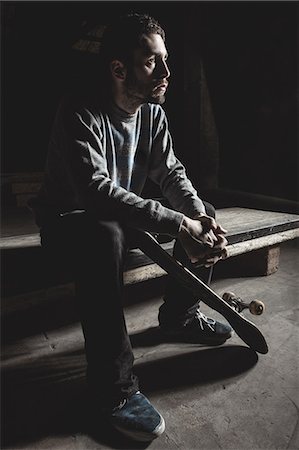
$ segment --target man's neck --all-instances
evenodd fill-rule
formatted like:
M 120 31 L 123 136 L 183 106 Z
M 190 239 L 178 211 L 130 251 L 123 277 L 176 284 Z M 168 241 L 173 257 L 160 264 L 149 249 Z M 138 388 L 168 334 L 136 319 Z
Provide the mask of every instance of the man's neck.
M 127 94 L 120 92 L 115 91 L 117 90 L 112 90 L 112 94 L 114 102 L 118 107 L 119 108 L 129 114 L 135 114 L 142 104 L 142 102 L 137 98 L 128 98 Z

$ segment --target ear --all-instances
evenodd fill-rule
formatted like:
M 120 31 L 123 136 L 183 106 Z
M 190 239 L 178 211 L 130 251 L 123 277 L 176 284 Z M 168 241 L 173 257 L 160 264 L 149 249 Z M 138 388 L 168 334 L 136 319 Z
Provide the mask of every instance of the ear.
M 121 61 L 117 60 L 113 60 L 110 64 L 111 75 L 119 80 L 125 80 L 126 76 L 126 68 L 124 64 Z

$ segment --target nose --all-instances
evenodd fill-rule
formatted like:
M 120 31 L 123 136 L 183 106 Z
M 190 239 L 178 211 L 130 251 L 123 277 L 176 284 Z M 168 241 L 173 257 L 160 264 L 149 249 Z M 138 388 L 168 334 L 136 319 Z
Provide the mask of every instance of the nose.
M 169 78 L 170 74 L 170 71 L 166 61 L 161 60 L 159 65 L 157 67 L 157 78 L 160 79 L 164 79 Z
M 171 77 L 170 76 L 170 71 L 167 63 L 165 62 L 164 61 L 165 75 L 164 77 L 167 78 Z

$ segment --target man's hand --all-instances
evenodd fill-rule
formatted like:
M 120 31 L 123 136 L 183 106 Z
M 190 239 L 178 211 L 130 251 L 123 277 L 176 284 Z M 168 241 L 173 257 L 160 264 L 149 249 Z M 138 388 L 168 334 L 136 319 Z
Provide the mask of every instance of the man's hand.
M 202 266 L 209 267 L 214 264 L 220 259 L 224 259 L 227 255 L 226 245 L 228 243 L 224 235 L 227 231 L 220 225 L 216 223 L 215 219 L 204 214 L 199 214 L 193 219 L 186 217 L 184 217 L 178 237 L 191 262 Z

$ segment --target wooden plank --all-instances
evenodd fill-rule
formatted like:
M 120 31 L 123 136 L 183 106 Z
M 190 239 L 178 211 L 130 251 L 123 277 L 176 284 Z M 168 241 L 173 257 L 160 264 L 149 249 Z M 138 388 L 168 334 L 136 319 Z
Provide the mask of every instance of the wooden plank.
M 289 230 L 285 232 L 256 239 L 246 242 L 242 242 L 228 246 L 228 258 L 250 252 L 253 252 L 259 249 L 269 249 L 269 247 L 276 246 L 282 242 L 299 237 L 299 229 L 294 230 Z M 131 267 L 134 268 L 127 269 L 124 275 L 125 282 L 128 284 L 135 283 L 162 276 L 167 273 L 155 263 L 150 263 L 150 258 L 146 257 L 142 260 L 142 253 L 139 260 L 135 261 L 132 256 Z M 272 258 L 267 264 L 267 274 L 273 273 L 274 269 L 271 271 L 270 264 L 277 265 L 279 248 L 275 247 L 275 256 L 273 252 L 267 257 Z M 162 246 L 170 253 L 171 253 L 173 243 L 172 242 Z M 140 250 L 137 252 L 141 253 Z
M 40 237 L 38 233 L 33 233 L 35 234 L 29 234 L 17 236 L 17 237 L 13 236 L 5 237 L 1 238 L 1 244 L 0 249 L 3 250 L 9 250 L 13 249 L 33 247 L 40 246 Z
M 156 264 L 154 263 L 147 265 L 148 266 L 139 267 L 129 270 L 124 273 L 124 281 L 125 285 L 129 285 L 132 284 L 137 283 L 151 279 L 160 277 L 166 275 L 166 272 Z
M 270 260 L 267 262 L 268 274 L 275 272 L 274 266 L 277 266 L 277 261 L 279 261 L 279 248 L 277 245 L 287 240 L 294 239 L 299 237 L 299 229 L 295 230 L 291 230 L 274 235 L 259 238 L 249 242 L 242 242 L 228 246 L 228 257 L 231 257 L 254 251 L 261 249 L 267 249 L 267 258 Z M 160 277 L 167 273 L 156 264 L 152 263 L 147 265 L 140 266 L 126 271 L 124 275 L 125 284 L 135 283 L 153 278 Z M 274 250 L 270 255 L 268 251 L 269 248 Z M 148 257 L 146 261 L 151 261 Z M 168 252 L 171 252 L 168 247 Z M 269 268 L 271 264 L 272 269 Z
M 282 213 L 244 208 L 225 208 L 217 211 L 217 220 L 222 226 L 228 230 L 227 238 L 230 244 L 257 238 L 285 231 L 287 230 L 299 228 L 299 215 L 294 214 Z
M 262 248 L 278 244 L 285 241 L 297 238 L 299 237 L 299 227 L 298 229 L 290 230 L 284 232 L 278 233 L 271 235 L 250 240 L 237 243 L 227 246 L 228 252 L 228 257 L 232 257 L 241 254 L 250 252 L 260 248 Z
M 269 235 L 276 234 L 283 236 L 282 240 L 297 238 L 296 232 L 283 235 L 283 231 L 299 230 L 299 216 L 294 214 L 281 213 L 241 208 L 226 208 L 217 211 L 217 219 L 224 227 L 228 229 L 228 240 L 230 245 L 234 245 L 240 242 L 251 240 L 257 240 L 255 245 L 259 245 L 265 241 L 259 241 L 258 239 Z M 1 249 L 7 249 L 31 247 L 40 245 L 40 239 L 37 231 L 37 227 L 34 223 L 31 211 L 23 211 L 24 220 L 21 220 L 21 225 L 16 213 L 14 220 L 5 220 L 1 231 L 2 235 L 0 246 Z M 243 254 L 246 248 L 241 246 Z M 235 252 L 240 247 L 233 247 Z M 29 232 L 34 229 L 35 233 Z M 19 229 L 16 225 L 19 224 Z M 278 241 L 281 238 L 277 237 Z M 251 248 L 251 243 L 248 248 Z
M 249 239 L 256 230 L 269 234 L 278 231 L 299 227 L 299 215 L 284 213 L 280 213 L 269 211 L 257 210 L 246 208 L 239 208 L 226 208 L 217 210 L 217 221 L 223 225 L 228 231 L 228 237 L 238 236 L 241 241 L 243 234 Z M 11 208 L 10 210 L 2 212 L 1 221 L 1 236 L 9 236 L 19 234 L 30 234 L 38 231 L 31 211 L 27 208 L 23 208 L 19 211 L 15 208 Z M 24 233 L 21 231 L 20 222 L 25 229 Z M 286 227 L 283 229 L 280 227 Z
M 229 229 L 229 244 L 228 249 L 229 259 L 232 260 L 234 256 L 250 253 L 254 256 L 258 249 L 265 249 L 272 246 L 278 245 L 282 242 L 299 237 L 298 215 L 280 213 L 239 208 L 229 208 L 217 211 L 218 221 L 225 227 Z M 2 229 L 2 237 L 0 241 L 0 247 L 3 252 L 2 264 L 9 271 L 8 275 L 15 273 L 17 264 L 14 258 L 20 259 L 20 250 L 29 251 L 32 258 L 31 265 L 38 264 L 39 259 L 40 237 L 30 211 L 23 209 L 22 220 L 17 212 L 6 217 L 6 228 Z M 132 284 L 163 276 L 166 273 L 138 249 L 131 249 L 125 269 L 124 278 L 126 284 Z M 168 242 L 161 244 L 168 253 L 172 253 L 173 242 Z M 231 233 L 235 233 L 241 241 L 235 242 L 230 240 Z M 17 291 L 25 289 L 19 277 L 19 283 Z M 64 278 L 52 282 L 57 284 L 66 283 Z M 3 286 L 9 286 L 9 279 L 3 280 Z M 255 230 L 262 230 L 262 235 L 257 237 Z M 278 231 L 278 226 L 287 227 L 285 231 Z M 28 285 L 26 280 L 25 290 L 31 287 L 30 280 Z M 274 266 L 278 264 L 278 260 L 272 257 Z M 33 279 L 32 288 L 39 288 Z M 6 297 L 11 292 L 9 287 L 5 295 Z M 31 280 L 30 271 L 27 278 Z

